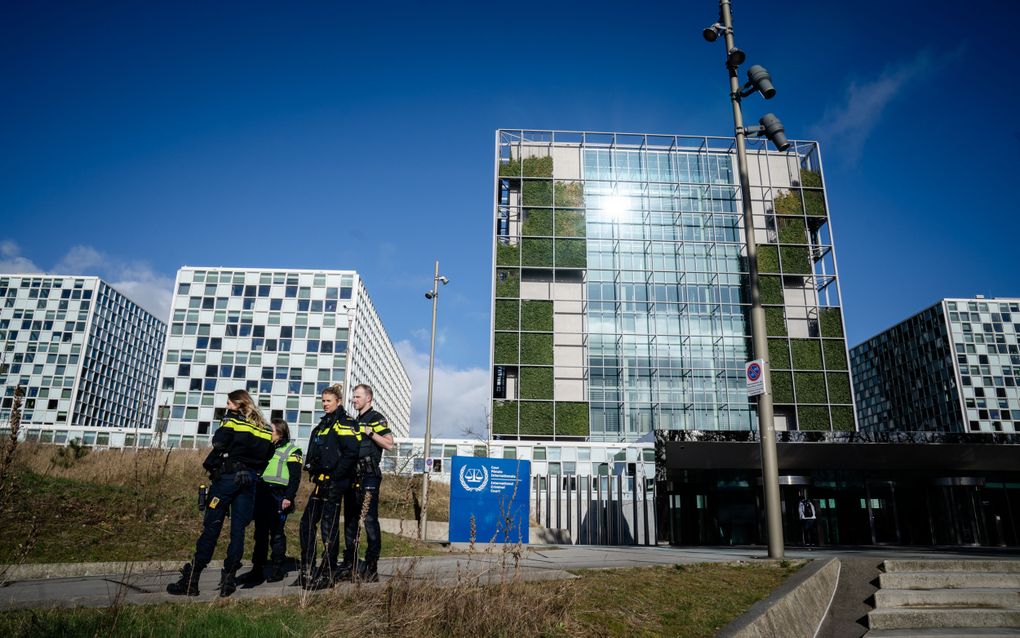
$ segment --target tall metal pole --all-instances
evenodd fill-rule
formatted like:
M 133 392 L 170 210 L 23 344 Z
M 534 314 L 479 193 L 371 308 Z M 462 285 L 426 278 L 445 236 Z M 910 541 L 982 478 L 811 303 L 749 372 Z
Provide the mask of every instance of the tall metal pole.
M 754 357 L 765 361 L 766 392 L 758 396 L 758 417 L 768 540 L 768 554 L 770 558 L 781 559 L 784 555 L 784 546 L 778 475 L 778 465 L 771 384 L 771 380 L 764 312 L 761 301 L 758 277 L 757 249 L 753 219 L 744 127 L 740 99 L 741 88 L 736 65 L 728 65 L 730 84 L 730 94 L 733 112 L 738 169 L 741 190 L 742 210 L 747 251 L 752 305 L 751 312 L 752 336 Z M 720 0 L 720 16 L 725 32 L 726 55 L 734 46 L 730 0 Z
M 426 421 L 424 439 L 424 455 L 425 459 L 429 458 L 431 443 L 431 422 L 435 342 L 439 278 L 439 263 L 438 259 L 435 263 L 434 279 L 432 291 L 432 318 L 428 381 Z M 424 466 L 423 472 L 421 524 L 419 530 L 419 536 L 423 541 L 427 539 L 428 507 L 428 497 L 430 474 L 430 468 Z

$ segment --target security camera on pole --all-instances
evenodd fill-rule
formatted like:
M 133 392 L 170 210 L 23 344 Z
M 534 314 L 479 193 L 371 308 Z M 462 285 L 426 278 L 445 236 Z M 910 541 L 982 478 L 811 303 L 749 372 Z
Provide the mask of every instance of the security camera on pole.
M 763 383 L 763 392 L 758 395 L 758 425 L 761 449 L 763 481 L 765 496 L 769 557 L 775 559 L 783 558 L 784 552 L 783 531 L 779 489 L 777 452 L 764 311 L 762 306 L 758 277 L 757 250 L 751 204 L 751 193 L 746 152 L 746 135 L 766 136 L 781 153 L 791 147 L 782 124 L 774 114 L 768 113 L 761 118 L 757 127 L 744 127 L 741 100 L 757 92 L 767 101 L 776 95 L 769 72 L 760 65 L 752 65 L 747 72 L 748 81 L 741 87 L 737 69 L 746 59 L 746 54 L 734 45 L 730 0 L 720 0 L 720 21 L 703 30 L 703 37 L 709 42 L 715 42 L 723 34 L 726 48 L 726 64 L 730 81 L 730 94 L 733 112 L 736 149 L 749 273 L 752 306 L 751 317 L 754 358 L 765 364 L 758 372 Z
M 438 259 L 435 263 L 434 282 L 432 289 L 425 293 L 425 298 L 432 301 L 432 318 L 428 381 L 426 421 L 424 439 L 424 460 L 421 504 L 422 508 L 419 530 L 419 537 L 422 541 L 427 540 L 428 506 L 428 492 L 431 468 L 428 463 L 431 451 L 431 421 L 433 382 L 437 305 L 439 293 L 439 284 L 446 285 L 450 282 L 448 278 L 439 274 L 439 264 Z

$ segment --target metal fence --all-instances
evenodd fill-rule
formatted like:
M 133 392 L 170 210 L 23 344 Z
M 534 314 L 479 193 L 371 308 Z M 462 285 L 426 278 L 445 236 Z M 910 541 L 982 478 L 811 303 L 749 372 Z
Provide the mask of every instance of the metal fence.
M 567 535 L 573 544 L 586 545 L 656 545 L 655 485 L 653 480 L 619 474 L 610 476 L 550 475 L 532 477 L 532 492 L 531 515 L 540 527 L 557 530 Z

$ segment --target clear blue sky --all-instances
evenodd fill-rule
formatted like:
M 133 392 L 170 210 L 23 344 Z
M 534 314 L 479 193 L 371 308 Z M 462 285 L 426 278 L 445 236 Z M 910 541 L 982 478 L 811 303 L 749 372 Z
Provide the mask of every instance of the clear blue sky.
M 435 257 L 451 280 L 442 297 L 440 361 L 448 382 L 487 379 L 493 132 L 498 127 L 724 135 L 732 133 L 721 42 L 706 44 L 700 31 L 718 16 L 714 0 L 572 3 L 523 1 L 508 3 L 386 3 L 369 7 L 343 3 L 100 3 L 6 2 L 0 10 L 0 242 L 0 266 L 91 270 L 157 303 L 180 264 L 258 267 L 351 268 L 361 271 L 391 335 L 420 369 L 431 315 L 425 298 Z M 780 93 L 772 102 L 746 101 L 749 117 L 774 110 L 792 138 L 821 140 L 851 346 L 944 296 L 1020 295 L 1014 260 L 1020 230 L 1013 188 L 1020 165 L 1020 97 L 1015 74 L 1020 4 L 961 2 L 770 2 L 735 0 L 737 44 L 772 72 Z

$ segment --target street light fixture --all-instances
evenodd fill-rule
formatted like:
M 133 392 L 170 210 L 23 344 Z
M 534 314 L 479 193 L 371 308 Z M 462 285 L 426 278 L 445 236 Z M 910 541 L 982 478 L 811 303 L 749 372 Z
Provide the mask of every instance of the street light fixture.
M 751 196 L 746 149 L 746 134 L 764 135 L 783 153 L 790 145 L 781 122 L 772 112 L 760 118 L 759 127 L 744 127 L 741 100 L 757 91 L 766 101 L 776 95 L 771 76 L 765 68 L 754 64 L 748 71 L 748 82 L 742 86 L 738 78 L 738 67 L 747 58 L 734 44 L 730 0 L 720 0 L 720 21 L 705 29 L 703 35 L 707 41 L 714 42 L 720 34 L 724 36 L 727 55 L 726 62 L 730 83 L 730 95 L 733 113 L 736 151 L 742 203 L 742 211 L 747 252 L 752 307 L 751 312 L 752 338 L 754 357 L 765 361 L 765 393 L 758 396 L 758 418 L 768 539 L 768 556 L 777 560 L 784 556 L 783 528 L 780 502 L 776 440 L 764 312 L 762 305 L 758 277 L 757 248 L 751 204 Z
M 428 383 L 426 422 L 424 440 L 424 462 L 430 457 L 431 439 L 431 422 L 436 328 L 437 308 L 440 284 L 445 285 L 449 284 L 449 278 L 439 275 L 439 260 L 435 264 L 433 288 L 425 293 L 425 298 L 432 301 L 432 317 Z M 422 510 L 419 529 L 419 538 L 423 541 L 427 540 L 428 506 L 428 497 L 430 473 L 430 468 L 423 462 L 422 503 Z

